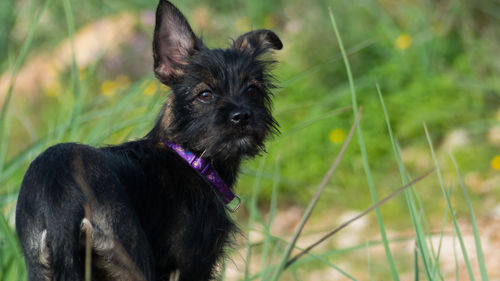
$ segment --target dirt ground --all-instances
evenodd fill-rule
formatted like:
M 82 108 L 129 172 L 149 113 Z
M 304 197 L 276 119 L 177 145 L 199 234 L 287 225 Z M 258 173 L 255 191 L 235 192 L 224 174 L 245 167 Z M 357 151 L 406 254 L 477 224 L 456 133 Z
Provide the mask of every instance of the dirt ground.
M 357 280 L 391 280 L 383 245 L 379 244 L 356 250 L 352 250 L 328 259 L 332 263 L 350 274 Z M 489 281 L 500 281 L 500 207 L 497 213 L 493 211 L 490 217 L 478 219 L 478 224 Z M 470 280 L 458 240 L 454 234 L 450 223 L 446 228 L 441 243 L 439 263 L 443 280 Z M 398 270 L 400 280 L 405 281 L 415 280 L 414 265 L 414 254 L 415 244 L 413 230 L 395 232 L 388 229 L 387 234 L 389 238 L 400 238 L 391 243 L 390 247 Z M 373 232 L 375 226 L 370 224 L 371 217 L 364 217 L 340 232 L 335 236 L 313 250 L 314 253 L 319 254 L 331 249 L 347 248 L 365 243 L 369 241 L 379 241 L 380 237 L 366 237 L 365 233 Z M 296 276 L 302 280 L 332 281 L 349 279 L 335 269 L 325 266 L 319 260 L 299 267 L 296 271 Z M 293 232 L 301 216 L 301 210 L 295 206 L 286 210 L 279 211 L 274 221 L 272 234 L 291 239 L 284 234 Z M 459 221 L 460 227 L 474 275 L 476 280 L 481 280 L 477 258 L 474 238 L 471 225 L 468 221 Z M 231 261 L 227 263 L 226 280 L 234 281 L 243 279 L 245 268 L 246 250 L 244 245 L 239 252 L 232 256 Z M 305 247 L 316 241 L 327 231 L 325 227 L 314 224 L 316 231 L 306 228 L 298 243 L 299 247 Z M 251 256 L 249 270 L 251 275 L 260 271 L 262 260 L 257 245 Z M 434 250 L 437 254 L 441 238 L 437 229 L 431 239 Z M 250 235 L 250 242 L 255 243 L 262 242 L 264 235 L 257 231 L 252 231 Z M 342 214 L 336 221 L 340 223 L 354 216 L 356 212 L 349 211 Z M 281 280 L 295 280 L 291 274 L 285 274 Z M 420 280 L 426 280 L 420 261 Z M 243 236 L 239 242 L 242 246 L 247 242 Z

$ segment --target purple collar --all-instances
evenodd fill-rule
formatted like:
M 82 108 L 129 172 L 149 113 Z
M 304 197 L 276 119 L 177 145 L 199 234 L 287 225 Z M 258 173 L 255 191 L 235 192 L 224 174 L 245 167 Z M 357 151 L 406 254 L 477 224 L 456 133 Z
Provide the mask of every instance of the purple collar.
M 210 167 L 210 163 L 206 161 L 202 158 L 197 156 L 193 153 L 186 150 L 179 145 L 165 140 L 165 145 L 173 150 L 193 168 L 198 172 L 209 182 L 216 188 L 222 197 L 225 204 L 226 202 L 226 207 L 229 211 L 234 212 L 239 208 L 241 201 L 240 197 L 232 192 L 228 186 L 220 177 L 215 170 Z M 237 202 L 235 207 L 229 207 L 227 204 L 231 203 L 236 197 Z

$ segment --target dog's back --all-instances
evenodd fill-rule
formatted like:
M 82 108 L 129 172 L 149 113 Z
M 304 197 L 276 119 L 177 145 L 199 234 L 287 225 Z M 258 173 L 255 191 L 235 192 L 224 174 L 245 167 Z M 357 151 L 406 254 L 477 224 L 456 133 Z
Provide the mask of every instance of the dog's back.
M 99 149 L 77 144 L 60 144 L 50 148 L 38 157 L 30 166 L 23 181 L 17 206 L 16 221 L 17 229 L 25 255 L 30 280 L 81 280 L 84 272 L 84 254 L 85 238 L 87 233 L 91 236 L 92 246 L 96 265 L 101 260 L 109 260 L 107 265 L 113 271 L 112 267 L 119 265 L 118 255 L 116 242 L 125 238 L 139 241 L 146 239 L 142 230 L 136 226 L 140 224 L 127 197 L 125 179 L 121 174 L 134 171 L 132 166 L 118 168 L 111 154 Z M 132 259 L 133 264 L 145 263 L 141 270 L 146 277 L 151 271 L 151 257 L 148 244 L 144 243 L 139 249 L 129 249 L 135 252 L 133 256 L 124 257 Z M 134 278 L 128 279 L 132 272 L 116 271 L 119 280 L 141 280 Z M 124 251 L 130 253 L 127 248 L 136 246 L 123 243 Z
M 103 276 L 113 276 L 114 280 L 154 280 L 153 272 L 164 278 L 177 269 L 183 272 L 183 280 L 208 280 L 211 276 L 213 267 L 220 256 L 234 226 L 227 216 L 220 200 L 210 187 L 196 175 L 192 169 L 165 147 L 157 147 L 148 141 L 125 143 L 120 146 L 99 149 L 77 144 L 60 144 L 50 148 L 36 159 L 30 166 L 22 184 L 18 202 L 16 221 L 17 229 L 25 254 L 30 280 L 81 280 L 85 269 L 85 249 L 87 232 L 91 238 L 93 276 L 99 280 Z

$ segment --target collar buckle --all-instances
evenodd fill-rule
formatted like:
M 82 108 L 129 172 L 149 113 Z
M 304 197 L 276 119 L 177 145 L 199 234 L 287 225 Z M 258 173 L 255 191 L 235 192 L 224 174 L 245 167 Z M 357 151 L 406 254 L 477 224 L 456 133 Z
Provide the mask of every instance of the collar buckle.
M 241 198 L 236 194 L 234 194 L 234 199 L 230 202 L 225 205 L 225 207 L 228 211 L 232 213 L 236 212 L 239 208 L 241 204 Z M 232 205 L 235 205 L 231 203 L 235 202 L 236 201 L 237 201 L 235 206 L 233 208 Z

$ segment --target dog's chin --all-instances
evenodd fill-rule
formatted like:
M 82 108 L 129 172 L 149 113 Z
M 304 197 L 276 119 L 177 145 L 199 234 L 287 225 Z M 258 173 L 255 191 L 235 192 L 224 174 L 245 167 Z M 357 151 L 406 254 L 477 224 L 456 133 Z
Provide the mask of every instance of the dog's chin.
M 260 150 L 260 146 L 255 144 L 255 142 L 249 137 L 243 137 L 237 139 L 233 141 L 233 145 L 238 151 L 240 155 L 247 156 L 255 156 Z
M 208 149 L 206 152 L 206 155 L 213 159 L 225 161 L 225 160 L 246 158 L 249 157 L 253 157 L 259 154 L 263 150 L 263 146 L 262 142 L 256 141 L 252 138 L 248 136 L 241 136 L 243 137 L 232 138 L 234 139 L 224 141 L 212 149 Z

